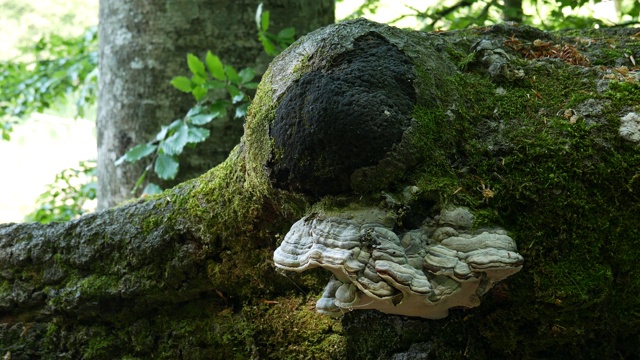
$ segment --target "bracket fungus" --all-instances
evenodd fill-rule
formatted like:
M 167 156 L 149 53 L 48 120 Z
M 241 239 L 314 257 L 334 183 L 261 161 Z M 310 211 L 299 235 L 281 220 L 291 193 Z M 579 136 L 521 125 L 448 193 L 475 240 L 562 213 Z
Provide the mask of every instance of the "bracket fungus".
M 321 298 L 316 305 L 318 312 L 332 316 L 339 316 L 346 311 L 357 309 L 376 309 L 385 313 L 436 319 L 447 317 L 450 307 L 477 307 L 480 303 L 480 298 L 497 282 L 517 272 L 522 268 L 523 258 L 517 251 L 515 242 L 501 229 L 488 229 L 472 230 L 474 216 L 465 208 L 444 209 L 439 216 L 424 222 L 420 228 L 399 233 L 393 231 L 397 219 L 394 212 L 379 208 L 360 208 L 347 210 L 336 214 L 313 213 L 296 222 L 274 253 L 274 261 L 277 268 L 298 272 L 317 267 L 325 268 L 334 274 L 327 285 Z

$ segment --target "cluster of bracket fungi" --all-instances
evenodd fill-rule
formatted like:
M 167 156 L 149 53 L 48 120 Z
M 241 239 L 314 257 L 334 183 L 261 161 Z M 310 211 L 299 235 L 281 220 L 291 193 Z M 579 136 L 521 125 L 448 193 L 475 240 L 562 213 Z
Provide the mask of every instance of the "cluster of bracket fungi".
M 376 309 L 385 313 L 436 319 L 447 317 L 450 308 L 478 306 L 482 296 L 497 282 L 517 272 L 522 268 L 523 258 L 517 251 L 515 243 L 503 229 L 473 229 L 474 215 L 466 208 L 443 209 L 439 216 L 427 219 L 419 228 L 399 233 L 393 232 L 397 217 L 393 211 L 378 207 L 362 207 L 346 209 L 333 213 L 313 213 L 295 222 L 274 254 L 274 262 L 278 268 L 298 272 L 319 266 L 332 272 L 333 276 L 316 305 L 318 312 L 336 317 L 354 309 Z

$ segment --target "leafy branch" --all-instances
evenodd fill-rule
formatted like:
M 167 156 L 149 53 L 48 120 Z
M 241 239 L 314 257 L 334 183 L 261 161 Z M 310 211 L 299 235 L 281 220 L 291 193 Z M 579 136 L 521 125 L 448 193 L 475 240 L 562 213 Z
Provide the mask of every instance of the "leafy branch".
M 255 71 L 249 67 L 237 72 L 232 66 L 223 64 L 219 58 L 208 51 L 203 62 L 196 56 L 192 54 L 187 54 L 187 63 L 192 75 L 191 77 L 179 76 L 172 79 L 171 84 L 177 89 L 183 92 L 192 94 L 197 102 L 182 119 L 174 120 L 171 124 L 162 126 L 155 139 L 146 143 L 136 145 L 117 160 L 115 164 L 120 165 L 125 162 L 135 162 L 148 157 L 150 160 L 142 174 L 138 179 L 132 191 L 133 193 L 141 186 L 152 169 L 158 177 L 163 180 L 175 179 L 179 169 L 178 157 L 188 145 L 193 145 L 205 141 L 210 135 L 210 130 L 202 127 L 217 118 L 223 118 L 227 116 L 227 108 L 235 106 L 234 118 L 241 118 L 245 116 L 251 99 L 246 93 L 246 89 L 255 89 L 259 83 L 253 81 L 256 75 Z M 161 189 L 157 184 L 148 183 L 143 192 L 147 194 L 161 193 Z M 210 91 L 215 89 L 225 89 L 228 96 L 222 97 L 211 96 Z
M 178 156 L 189 146 L 193 146 L 206 140 L 210 135 L 210 130 L 204 127 L 216 118 L 227 118 L 228 109 L 235 108 L 234 118 L 244 118 L 251 102 L 246 90 L 257 89 L 258 83 L 254 81 L 256 73 L 252 68 L 248 67 L 238 71 L 232 66 L 223 64 L 219 57 L 208 51 L 203 61 L 193 54 L 187 54 L 187 64 L 192 77 L 180 76 L 174 77 L 170 82 L 177 90 L 194 95 L 196 103 L 182 119 L 175 120 L 169 125 L 163 125 L 154 140 L 134 146 L 114 162 L 118 166 L 126 162 L 136 162 L 147 158 L 148 162 L 131 192 L 135 193 L 145 181 L 150 171 L 154 172 L 160 180 L 170 180 L 175 178 L 179 170 Z M 295 28 L 286 28 L 275 34 L 269 32 L 269 11 L 262 11 L 261 3 L 256 12 L 256 24 L 258 28 L 258 37 L 266 53 L 272 56 L 276 55 L 294 41 Z M 156 194 L 162 191 L 160 186 L 149 181 L 143 190 L 143 194 Z M 221 97 L 221 90 L 226 90 Z
M 270 15 L 269 11 L 262 11 L 263 5 L 261 2 L 257 8 L 255 20 L 258 30 L 258 40 L 261 42 L 266 53 L 271 56 L 275 56 L 295 41 L 295 28 L 291 27 L 288 27 L 281 30 L 276 34 L 268 32 Z

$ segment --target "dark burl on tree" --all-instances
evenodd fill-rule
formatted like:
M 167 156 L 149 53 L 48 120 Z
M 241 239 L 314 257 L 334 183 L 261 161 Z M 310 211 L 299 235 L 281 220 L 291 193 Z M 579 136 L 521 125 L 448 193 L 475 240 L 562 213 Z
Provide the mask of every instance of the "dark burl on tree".
M 318 196 L 343 193 L 351 189 L 350 178 L 355 170 L 376 164 L 401 140 L 404 132 L 409 126 L 416 99 L 414 83 L 416 76 L 411 60 L 394 45 L 374 31 L 356 38 L 352 49 L 302 75 L 299 80 L 288 89 L 282 101 L 277 108 L 274 122 L 270 129 L 270 135 L 274 140 L 274 154 L 268 166 L 271 170 L 270 177 L 277 187 Z

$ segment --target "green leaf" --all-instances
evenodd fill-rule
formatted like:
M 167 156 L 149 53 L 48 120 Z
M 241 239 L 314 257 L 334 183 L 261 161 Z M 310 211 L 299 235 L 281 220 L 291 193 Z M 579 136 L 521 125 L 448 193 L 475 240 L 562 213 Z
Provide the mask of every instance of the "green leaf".
M 143 194 L 152 195 L 159 194 L 163 191 L 161 187 L 154 183 L 150 183 L 144 188 L 143 193 Z
M 268 30 L 269 26 L 269 19 L 270 15 L 269 11 L 264 11 L 261 16 L 261 31 L 265 32 Z
M 179 155 L 182 151 L 187 142 L 189 126 L 183 121 L 181 124 L 172 135 L 167 138 L 162 144 L 161 147 L 164 153 L 168 155 Z
M 251 103 L 247 102 L 239 105 L 236 109 L 235 114 L 235 118 L 241 118 L 246 116 L 247 111 L 250 104 Z
M 176 160 L 174 156 L 170 156 L 165 154 L 160 154 L 156 160 L 154 170 L 160 179 L 167 180 L 174 179 L 178 171 L 179 165 L 178 161 Z
M 214 78 L 222 81 L 226 81 L 223 65 L 218 56 L 213 55 L 210 51 L 208 51 L 205 59 L 207 67 L 210 73 Z
M 161 131 L 157 134 L 156 139 L 158 141 L 163 141 L 169 133 L 171 135 L 179 128 L 183 122 L 183 120 L 181 119 L 175 119 L 170 125 L 161 127 Z M 190 110 L 190 112 L 195 108 L 195 107 Z
M 191 82 L 194 84 L 198 85 L 202 85 L 206 83 L 206 78 L 202 77 L 198 75 L 193 75 L 191 78 Z
M 209 81 L 205 84 L 205 88 L 210 89 L 217 89 L 226 87 L 227 84 L 224 82 L 213 80 L 214 81 Z
M 260 33 L 259 35 L 259 39 L 261 42 L 266 53 L 271 56 L 274 56 L 278 54 L 278 51 L 275 45 L 264 33 Z
M 207 89 L 202 86 L 197 86 L 191 91 L 196 100 L 196 101 L 200 101 L 205 98 L 208 92 Z
M 187 55 L 187 60 L 188 66 L 191 72 L 195 75 L 197 75 L 201 77 L 206 78 L 205 67 L 203 62 L 196 56 L 190 53 L 188 54 Z
M 226 111 L 226 107 L 228 104 L 228 102 L 220 100 L 210 106 L 208 113 L 216 115 L 216 117 L 225 117 L 227 113 Z
M 232 103 L 235 104 L 241 101 L 245 98 L 245 94 L 240 91 L 236 86 L 230 85 L 227 87 L 229 93 L 232 98 Z
M 232 103 L 235 104 L 239 103 L 243 101 L 247 98 L 245 94 L 242 92 L 240 92 L 240 93 L 234 96 L 232 100 Z
M 285 40 L 293 39 L 296 33 L 295 28 L 291 27 L 287 27 L 289 28 L 282 29 L 278 34 L 278 38 Z
M 254 79 L 255 75 L 256 77 L 256 72 L 251 68 L 243 68 L 238 74 L 240 78 L 240 83 L 243 84 L 247 83 Z
M 139 144 L 134 147 L 126 152 L 123 156 L 116 160 L 115 165 L 117 166 L 123 163 L 124 161 L 133 162 L 137 161 L 153 153 L 157 148 L 157 146 L 150 143 L 146 143 L 142 144 Z
M 186 115 L 186 117 L 190 117 L 197 114 L 201 113 L 203 109 L 202 106 L 198 105 L 194 105 L 188 112 Z
M 219 113 L 211 113 L 209 114 L 199 114 L 188 118 L 189 121 L 194 125 L 203 125 L 208 123 L 219 115 Z
M 156 135 L 156 139 L 157 141 L 161 141 L 164 140 L 167 134 L 169 127 L 163 125 L 161 128 L 160 132 Z
M 252 89 L 256 89 L 258 87 L 259 83 L 255 82 L 251 82 L 249 83 L 243 84 L 243 88 Z
M 183 121 L 182 119 L 175 119 L 169 126 L 169 132 L 172 134 L 174 132 L 182 125 Z
M 211 132 L 207 129 L 202 128 L 190 127 L 189 129 L 188 142 L 191 143 L 199 143 L 205 140 L 209 137 L 210 133 Z
M 148 166 L 137 180 L 133 188 L 130 193 L 133 194 L 134 194 L 144 181 L 148 172 Z
M 173 78 L 170 83 L 176 88 L 181 91 L 184 92 L 188 93 L 192 91 L 192 84 L 190 79 L 183 76 L 179 76 Z
M 240 78 L 238 74 L 235 69 L 231 66 L 228 65 L 224 67 L 225 73 L 227 77 L 232 84 L 239 85 L 240 83 Z

